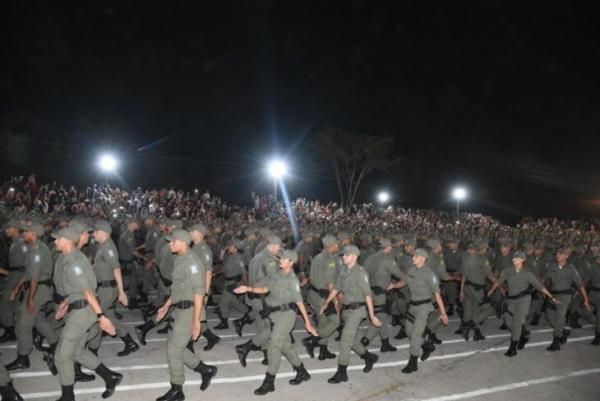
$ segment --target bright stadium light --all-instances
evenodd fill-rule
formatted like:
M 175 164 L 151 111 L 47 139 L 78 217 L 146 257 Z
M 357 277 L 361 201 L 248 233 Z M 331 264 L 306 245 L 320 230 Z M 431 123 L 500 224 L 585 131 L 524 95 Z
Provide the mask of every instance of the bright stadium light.
M 382 204 L 386 204 L 390 199 L 390 196 L 388 192 L 384 191 L 380 192 L 379 192 L 377 197 L 379 202 Z
M 288 171 L 287 166 L 283 161 L 279 160 L 272 160 L 268 165 L 268 171 L 270 176 L 276 180 L 280 180 L 282 178 L 286 175 Z
M 453 190 L 452 195 L 453 197 L 456 201 L 456 210 L 457 218 L 459 217 L 460 211 L 460 201 L 465 199 L 467 196 L 467 192 L 465 188 L 461 187 L 458 187 Z
M 99 159 L 98 164 L 101 170 L 105 173 L 110 173 L 115 172 L 115 171 L 117 167 L 118 163 L 117 159 L 113 156 L 108 154 L 103 154 L 105 155 L 101 155 Z

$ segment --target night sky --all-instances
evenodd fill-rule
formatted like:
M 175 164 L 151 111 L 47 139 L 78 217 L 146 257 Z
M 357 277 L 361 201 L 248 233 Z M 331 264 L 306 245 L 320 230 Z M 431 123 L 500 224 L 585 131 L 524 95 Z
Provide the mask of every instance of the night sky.
M 387 188 L 406 206 L 452 209 L 448 193 L 454 184 L 465 184 L 473 196 L 464 206 L 466 210 L 481 211 L 508 220 L 522 215 L 571 217 L 600 214 L 600 126 L 599 37 L 596 14 L 579 2 L 557 1 L 549 3 L 492 1 L 454 2 L 304 1 L 233 1 L 201 6 L 196 2 L 157 2 L 101 1 L 69 2 L 13 1 L 2 3 L 2 57 L 0 81 L 1 176 L 37 173 L 41 181 L 55 180 L 82 185 L 103 180 L 94 165 L 99 151 L 112 150 L 124 161 L 120 171 L 121 184 L 129 187 L 171 185 L 188 188 L 208 188 L 232 202 L 247 202 L 249 190 L 270 191 L 272 184 L 264 178 L 263 163 L 274 154 L 289 158 L 295 175 L 287 185 L 292 196 L 336 200 L 334 175 L 311 147 L 316 133 L 325 126 L 337 126 L 356 134 L 391 135 L 397 138 L 393 156 L 403 158 L 396 172 L 370 175 L 359 199 L 370 202 L 379 188 Z

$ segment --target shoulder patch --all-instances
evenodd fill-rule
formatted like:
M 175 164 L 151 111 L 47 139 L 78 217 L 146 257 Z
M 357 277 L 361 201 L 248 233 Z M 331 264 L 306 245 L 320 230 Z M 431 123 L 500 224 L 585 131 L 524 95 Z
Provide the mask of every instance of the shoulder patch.
M 438 280 L 437 276 L 435 274 L 434 276 L 433 274 L 432 279 L 433 284 L 437 284 Z
M 40 255 L 38 254 L 37 253 L 34 257 L 34 263 L 40 263 L 41 259 Z
M 27 246 L 25 245 L 22 246 L 22 251 L 25 252 L 29 251 L 28 250 Z
M 199 272 L 198 268 L 199 267 L 195 265 L 191 265 L 190 268 L 192 274 L 197 274 Z
M 108 255 L 111 257 L 115 256 L 114 255 L 114 253 L 112 249 L 109 249 L 108 251 Z
M 80 275 L 83 274 L 83 271 L 81 267 L 79 266 L 74 266 L 73 270 L 76 275 Z

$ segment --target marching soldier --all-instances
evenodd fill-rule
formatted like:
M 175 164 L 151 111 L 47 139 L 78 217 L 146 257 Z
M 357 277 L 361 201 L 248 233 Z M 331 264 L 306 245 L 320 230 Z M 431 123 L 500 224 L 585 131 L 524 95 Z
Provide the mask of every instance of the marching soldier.
M 241 241 L 231 240 L 227 248 L 223 266 L 224 284 L 224 289 L 219 302 L 219 308 L 221 315 L 221 324 L 215 327 L 217 330 L 229 328 L 228 321 L 231 309 L 235 309 L 243 314 L 242 320 L 249 319 L 248 314 L 249 310 L 248 306 L 241 301 L 238 295 L 233 292 L 234 289 L 247 282 L 247 276 L 242 256 L 237 252 L 242 246 Z M 239 326 L 241 325 L 234 323 L 237 332 Z M 238 333 L 241 337 L 241 329 Z
M 171 295 L 159 310 L 156 318 L 160 321 L 165 317 L 170 308 L 174 308 L 171 319 L 173 322 L 167 338 L 167 357 L 170 375 L 171 389 L 165 394 L 157 399 L 157 401 L 180 401 L 185 399 L 182 387 L 185 380 L 184 365 L 201 374 L 202 379 L 201 390 L 206 390 L 217 371 L 217 367 L 204 364 L 200 358 L 187 347 L 191 340 L 196 342 L 201 332 L 201 316 L 205 301 L 206 287 L 206 276 L 200 259 L 197 254 L 190 249 L 192 238 L 186 230 L 176 229 L 168 238 L 171 252 L 177 254 L 172 275 L 173 279 Z
M 298 385 L 310 379 L 310 375 L 306 370 L 291 342 L 289 334 L 294 328 L 296 320 L 296 310 L 299 311 L 304 320 L 307 331 L 314 336 L 317 334 L 308 316 L 302 299 L 299 282 L 294 272 L 293 265 L 298 262 L 298 256 L 296 252 L 291 250 L 285 250 L 280 258 L 280 271 L 273 274 L 267 278 L 263 287 L 254 287 L 242 286 L 235 289 L 235 294 L 251 293 L 268 294 L 265 300 L 264 316 L 269 320 L 272 327 L 268 347 L 268 368 L 264 382 L 254 393 L 259 396 L 274 391 L 274 380 L 279 368 L 282 355 L 286 357 L 297 373 L 295 378 L 288 382 L 292 385 Z
M 140 228 L 137 219 L 131 218 L 126 221 L 126 230 L 119 236 L 118 247 L 120 260 L 119 261 L 121 265 L 124 284 L 128 297 L 128 305 L 129 309 L 138 309 L 138 286 L 140 283 L 136 258 L 143 259 L 142 255 L 137 252 L 135 245 L 135 232 Z

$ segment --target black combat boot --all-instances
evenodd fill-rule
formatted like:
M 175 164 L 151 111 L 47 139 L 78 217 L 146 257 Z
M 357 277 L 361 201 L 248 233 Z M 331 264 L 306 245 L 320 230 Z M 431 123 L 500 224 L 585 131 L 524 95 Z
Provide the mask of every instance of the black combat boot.
M 504 321 L 501 326 L 497 329 L 502 330 L 508 330 L 508 327 Z
M 53 344 L 51 344 L 48 348 L 44 348 L 45 350 L 44 354 L 43 359 L 46 363 L 49 370 L 53 376 L 57 375 L 57 369 L 55 365 L 54 354 L 55 356 L 55 350 L 57 346 L 57 343 Z
M 240 319 L 234 320 L 234 324 L 236 333 L 237 333 L 238 337 L 242 337 L 242 331 L 244 326 L 252 322 L 252 320 L 246 312 Z
M 392 326 L 394 327 L 400 325 L 401 321 L 401 317 L 398 315 L 393 315 L 391 325 Z
M 197 367 L 193 370 L 201 374 L 202 379 L 202 383 L 199 390 L 205 391 L 210 384 L 212 379 L 217 373 L 218 369 L 216 366 L 206 365 L 201 361 Z
M 185 398 L 182 388 L 182 386 L 180 385 L 171 384 L 171 389 L 166 393 L 162 396 L 156 399 L 156 401 L 183 401 Z
M 146 341 L 146 336 L 149 331 L 156 326 L 154 322 L 151 320 L 147 320 L 144 324 L 136 326 L 134 328 L 138 337 L 139 343 L 145 346 L 147 344 Z
M 3 335 L 0 338 L 0 343 L 4 343 L 9 342 L 16 341 L 16 337 L 15 330 L 14 326 L 11 327 L 6 327 L 5 326 Z
M 256 395 L 265 395 L 275 390 L 274 386 L 274 382 L 275 376 L 268 373 L 267 373 L 264 381 L 260 387 L 254 391 L 255 396 Z
M 517 349 L 520 350 L 524 349 L 525 346 L 529 340 L 529 335 L 527 331 L 523 328 L 522 331 L 520 338 L 518 342 Z
M 405 327 L 401 322 L 400 324 L 400 329 L 398 333 L 393 339 L 400 340 L 407 338 L 407 334 L 405 328 Z
M 73 401 L 75 400 L 73 388 L 75 386 L 72 385 L 68 386 L 61 386 L 61 397 L 56 401 Z
M 148 299 L 147 294 L 143 293 L 141 293 L 138 295 L 137 302 L 138 304 L 142 304 L 147 305 L 148 303 Z
M 592 340 L 591 345 L 596 346 L 600 345 L 600 332 L 596 332 L 593 341 Z
M 505 356 L 509 357 L 513 357 L 517 355 L 517 347 L 518 343 L 517 341 L 513 341 L 511 340 L 509 348 L 505 354 Z
M 303 364 L 302 364 L 297 367 L 293 367 L 296 372 L 296 376 L 295 378 L 290 380 L 289 383 L 292 385 L 298 385 L 305 381 L 306 381 L 310 380 L 311 376 L 305 368 Z
M 533 326 L 539 326 L 540 314 L 535 314 L 533 317 L 530 325 Z
M 262 361 L 261 364 L 265 366 L 268 366 L 268 350 L 263 350 L 263 356 L 264 356 Z
M 366 338 L 367 337 L 362 337 L 360 341 L 361 344 L 366 347 L 369 346 L 370 342 L 371 341 Z
M 442 344 L 442 340 L 439 339 L 435 333 L 430 333 L 429 338 L 432 343 L 437 345 Z
M 465 341 L 469 341 L 469 338 L 470 330 L 474 328 L 474 326 L 475 326 L 473 321 L 468 321 L 463 328 L 462 335 L 462 336 Z
M 220 323 L 216 326 L 213 328 L 216 330 L 224 330 L 229 328 L 228 321 L 227 319 L 223 318 L 222 317 Z
M 8 364 L 5 366 L 7 371 L 13 371 L 22 369 L 26 369 L 30 367 L 30 363 L 29 356 L 27 355 L 18 355 L 16 359 L 12 362 Z
M 473 341 L 478 341 L 485 340 L 485 336 L 481 333 L 481 329 L 478 327 L 477 327 L 473 329 L 474 331 Z
M 561 342 L 561 338 L 559 337 L 554 337 L 553 340 L 552 344 L 546 349 L 549 351 L 553 351 L 551 352 L 559 351 L 561 347 L 560 348 Z
M 32 331 L 32 337 L 34 348 L 40 352 L 44 352 L 48 350 L 43 346 L 43 340 L 44 338 L 38 330 L 34 327 Z
M 318 360 L 322 361 L 330 359 L 335 359 L 337 358 L 336 354 L 333 353 L 329 351 L 326 345 L 320 345 L 319 347 L 320 351 L 319 353 Z
M 374 364 L 378 361 L 379 357 L 375 354 L 374 354 L 367 351 L 360 357 L 365 361 L 365 367 L 363 368 L 363 372 L 366 373 L 370 372 L 372 369 Z
M 448 315 L 449 317 L 454 315 L 454 305 L 448 305 L 447 313 L 447 317 Z
M 139 346 L 135 343 L 129 334 L 125 335 L 127 336 L 121 338 L 124 343 L 125 343 L 125 347 L 122 351 L 117 354 L 119 357 L 123 357 L 128 355 L 133 352 L 139 350 Z
M 142 316 L 144 320 L 144 321 L 148 321 L 158 310 L 159 309 L 152 305 L 149 305 L 149 306 L 142 308 L 141 307 Z
M 219 337 L 213 333 L 210 329 L 207 329 L 202 335 L 206 338 L 207 342 L 207 343 L 203 349 L 204 351 L 208 351 L 212 349 L 216 344 L 220 342 L 220 337 Z
M 320 337 L 311 336 L 306 338 L 305 338 L 301 341 L 306 350 L 308 355 L 312 360 L 314 357 L 314 349 L 318 344 L 319 340 L 320 342 Z
M 571 335 L 571 331 L 567 329 L 563 329 L 563 336 L 561 338 L 561 345 L 567 344 L 566 343 L 567 341 L 569 336 Z
M 410 355 L 409 361 L 408 362 L 406 366 L 402 369 L 402 373 L 409 374 L 417 371 L 418 369 L 418 356 Z
M 580 315 L 576 312 L 573 312 L 570 317 L 569 322 L 570 327 L 573 329 L 581 329 L 582 327 L 580 323 L 579 322 Z
M 397 348 L 391 345 L 388 338 L 381 340 L 381 347 L 380 352 L 384 353 L 389 352 L 396 352 L 397 350 Z
M 123 377 L 121 373 L 114 372 L 107 368 L 104 364 L 100 364 L 96 369 L 95 372 L 104 380 L 106 388 L 102 394 L 102 398 L 104 399 L 108 398 L 113 395 L 116 387 L 122 381 Z
M 458 329 L 453 333 L 457 335 L 462 335 L 464 331 L 465 327 L 468 324 L 462 321 L 461 322 Z
M 235 346 L 235 349 L 239 359 L 242 366 L 242 367 L 246 367 L 246 359 L 249 352 L 254 350 L 258 350 L 259 348 L 255 346 L 251 340 L 250 340 L 245 343 Z
M 336 373 L 332 377 L 328 379 L 328 383 L 334 384 L 338 384 L 342 382 L 347 382 L 348 378 L 346 370 L 347 370 L 347 365 L 343 365 L 339 364 Z
M 82 367 L 79 363 L 75 362 L 74 363 L 75 381 L 78 382 L 89 382 L 94 381 L 96 377 L 92 374 L 87 374 L 82 371 Z
M 12 382 L 10 382 L 5 386 L 0 387 L 0 394 L 3 401 L 23 401 L 23 399 L 19 393 L 15 390 L 12 384 Z
M 435 345 L 430 341 L 425 341 L 423 345 L 422 346 L 422 350 L 421 361 L 426 361 L 429 357 L 435 350 Z

